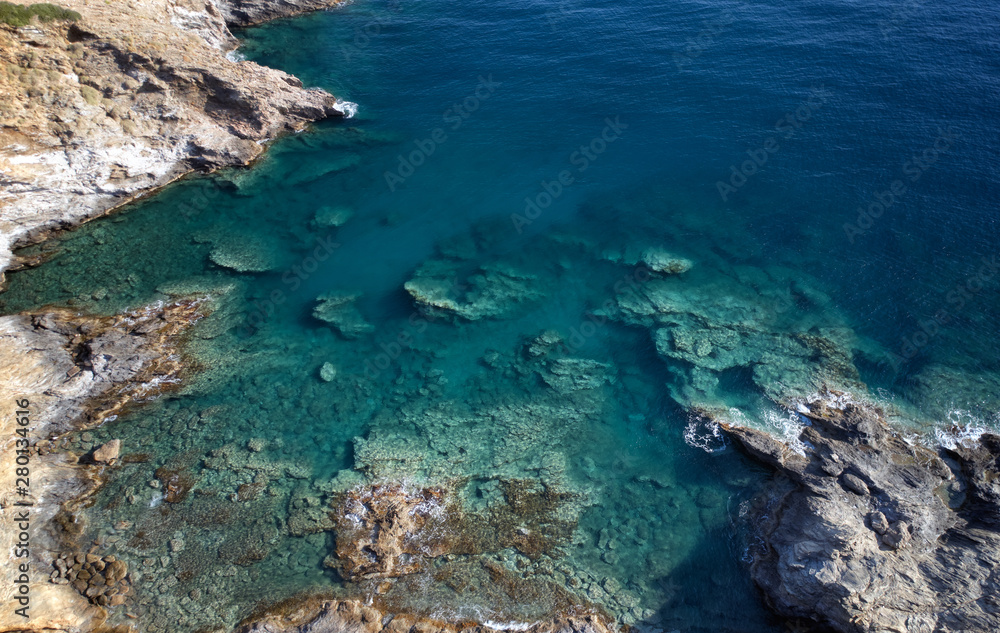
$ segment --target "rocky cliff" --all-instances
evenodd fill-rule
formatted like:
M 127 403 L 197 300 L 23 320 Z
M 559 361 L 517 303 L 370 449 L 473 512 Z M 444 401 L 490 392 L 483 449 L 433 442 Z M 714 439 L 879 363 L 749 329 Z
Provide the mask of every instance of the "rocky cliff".
M 768 434 L 747 428 L 726 428 L 745 450 L 780 473 L 777 484 L 756 506 L 752 520 L 758 526 L 761 545 L 755 549 L 752 575 L 774 608 L 783 615 L 821 624 L 843 633 L 994 633 L 1000 628 L 1000 437 L 984 434 L 977 445 L 934 451 L 907 439 L 887 424 L 881 412 L 872 406 L 852 403 L 840 394 L 824 394 L 800 409 L 805 425 L 799 435 L 806 454 L 797 453 Z
M 68 0 L 61 4 L 81 14 L 80 20 L 37 22 L 18 28 L 0 23 L 0 274 L 12 265 L 11 247 L 100 214 L 195 169 L 208 170 L 224 166 L 246 164 L 261 153 L 264 141 L 320 118 L 344 115 L 344 106 L 323 90 L 304 88 L 296 77 L 229 55 L 238 45 L 227 24 L 246 24 L 334 4 L 334 0 L 298 2 L 199 0 L 107 0 Z

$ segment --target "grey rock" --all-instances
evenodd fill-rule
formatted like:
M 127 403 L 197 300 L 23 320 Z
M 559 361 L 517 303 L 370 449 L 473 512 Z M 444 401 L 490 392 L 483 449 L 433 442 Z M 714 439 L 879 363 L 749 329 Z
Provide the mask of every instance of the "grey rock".
M 861 496 L 867 496 L 870 492 L 866 483 L 860 478 L 850 473 L 844 473 L 841 478 L 842 485 L 849 491 Z
M 933 450 L 907 442 L 886 423 L 881 412 L 874 407 L 836 401 L 839 394 L 822 393 L 802 410 L 812 424 L 803 428 L 800 438 L 809 446 L 804 457 L 761 430 L 724 427 L 750 455 L 774 468 L 780 474 L 772 488 L 759 499 L 749 518 L 762 542 L 752 550 L 751 574 L 773 608 L 784 616 L 808 620 L 844 633 L 878 632 L 985 633 L 1000 629 L 1000 437 L 984 434 L 978 447 Z M 959 481 L 966 489 L 966 502 L 952 509 L 941 492 Z M 833 461 L 844 465 L 846 472 L 839 478 L 830 477 L 823 465 Z

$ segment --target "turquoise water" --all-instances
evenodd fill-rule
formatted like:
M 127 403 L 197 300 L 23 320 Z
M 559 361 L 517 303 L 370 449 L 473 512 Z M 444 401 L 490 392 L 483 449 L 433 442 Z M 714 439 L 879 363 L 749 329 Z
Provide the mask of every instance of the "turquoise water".
M 701 413 L 785 433 L 798 422 L 786 407 L 825 384 L 883 404 L 898 422 L 927 438 L 996 425 L 1000 408 L 997 330 L 997 36 L 995 12 L 974 5 L 685 2 L 664 7 L 648 2 L 397 4 L 362 2 L 241 32 L 247 58 L 286 70 L 359 105 L 357 116 L 278 140 L 255 167 L 186 180 L 139 204 L 34 249 L 54 252 L 47 264 L 12 275 L 0 303 L 4 314 L 59 303 L 105 314 L 182 294 L 211 293 L 216 312 L 198 325 L 186 350 L 203 367 L 182 388 L 85 435 L 73 436 L 69 449 L 83 451 L 111 437 L 122 437 L 128 459 L 86 513 L 91 536 L 129 561 L 138 578 L 131 610 L 152 631 L 231 626 L 258 607 L 308 590 L 376 596 L 388 605 L 438 616 L 529 622 L 569 605 L 595 605 L 622 622 L 665 631 L 778 631 L 746 574 L 746 505 L 769 475 L 723 444 Z M 543 551 L 529 550 L 486 521 L 474 552 L 456 550 L 377 595 L 374 582 L 347 582 L 330 562 L 336 535 L 301 528 L 346 490 L 384 480 L 446 487 L 472 518 L 515 516 L 527 532 L 547 535 Z M 515 483 L 558 500 L 521 507 L 504 487 Z M 174 477 L 191 493 L 164 500 L 164 482 Z M 502 567 L 503 584 L 484 569 Z

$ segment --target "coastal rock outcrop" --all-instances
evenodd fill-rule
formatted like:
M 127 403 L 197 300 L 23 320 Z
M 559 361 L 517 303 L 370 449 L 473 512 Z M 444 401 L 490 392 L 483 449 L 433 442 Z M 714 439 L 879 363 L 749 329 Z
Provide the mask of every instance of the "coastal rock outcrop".
M 223 0 L 217 5 L 229 25 L 244 27 L 287 16 L 319 10 L 339 4 L 345 0 L 284 0 L 277 2 L 270 0 Z
M 66 548 L 87 547 L 71 542 L 80 536 L 80 526 L 74 518 L 74 508 L 96 489 L 95 468 L 75 464 L 72 456 L 54 449 L 54 438 L 67 431 L 98 423 L 131 402 L 151 397 L 174 385 L 183 365 L 175 350 L 181 335 L 202 316 L 198 300 L 181 299 L 166 305 L 157 305 L 111 317 L 90 317 L 67 310 L 53 310 L 43 314 L 0 316 L 0 403 L 7 411 L 25 410 L 31 427 L 29 434 L 31 479 L 30 495 L 15 497 L 15 416 L 5 416 L 1 428 L 5 440 L 0 449 L 0 481 L 5 492 L 0 496 L 0 517 L 12 521 L 16 508 L 14 500 L 30 501 L 30 568 L 37 570 L 55 569 L 55 576 L 36 574 L 29 585 L 33 603 L 28 622 L 6 609 L 0 616 L 0 630 L 93 630 L 107 619 L 103 606 L 120 604 L 127 593 L 123 565 L 105 557 L 99 560 L 89 550 L 63 557 Z M 12 554 L 17 533 L 9 530 L 0 533 L 0 547 Z M 95 461 L 117 458 L 112 441 L 99 448 Z M 12 605 L 16 584 L 0 587 L 0 599 Z
M 41 239 L 46 233 L 85 221 L 190 172 L 248 163 L 262 153 L 265 142 L 284 132 L 300 129 L 312 120 L 345 114 L 345 106 L 326 91 L 305 88 L 294 76 L 228 55 L 238 44 L 226 25 L 250 23 L 334 4 L 328 1 L 227 3 L 222 0 L 153 0 L 137 4 L 116 0 L 100 3 L 66 0 L 62 4 L 82 15 L 78 21 L 37 22 L 21 28 L 0 24 L 0 266 L 0 273 L 14 264 L 12 247 Z
M 398 484 L 372 486 L 366 489 L 354 489 L 345 494 L 336 515 L 337 557 L 342 562 L 345 577 L 391 577 L 412 573 L 421 567 L 424 559 L 442 555 L 446 535 L 445 524 L 447 513 L 444 509 L 444 490 L 439 488 L 425 488 L 417 490 L 407 490 Z
M 887 424 L 881 411 L 872 406 L 852 402 L 846 395 L 826 392 L 813 398 L 798 411 L 805 423 L 800 434 L 804 455 L 764 432 L 747 428 L 724 427 L 749 454 L 779 471 L 779 479 L 766 496 L 758 501 L 751 517 L 759 532 L 760 545 L 753 548 L 752 575 L 773 607 L 784 616 L 813 621 L 844 633 L 896 632 L 900 633 L 995 632 L 1000 626 L 1000 437 L 984 434 L 976 444 L 934 451 L 907 439 Z
M 238 628 L 237 633 L 299 633 L 329 631 L 350 631 L 358 633 L 404 633 L 417 630 L 422 633 L 455 633 L 459 631 L 486 633 L 515 630 L 527 633 L 606 633 L 617 630 L 616 625 L 597 614 L 555 615 L 549 620 L 531 623 L 512 622 L 453 623 L 431 618 L 397 613 L 364 604 L 358 600 L 341 600 L 312 597 L 279 605 L 260 617 Z

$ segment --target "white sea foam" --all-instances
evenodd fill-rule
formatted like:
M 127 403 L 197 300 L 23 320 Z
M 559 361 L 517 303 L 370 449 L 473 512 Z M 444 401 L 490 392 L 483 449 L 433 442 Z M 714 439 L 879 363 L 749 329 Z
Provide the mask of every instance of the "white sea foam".
M 521 622 L 500 622 L 487 619 L 481 622 L 486 627 L 496 630 L 507 631 L 525 631 L 530 629 L 538 624 L 538 622 L 531 623 Z
M 765 429 L 777 437 L 796 453 L 804 456 L 810 447 L 801 440 L 800 436 L 803 428 L 809 425 L 808 419 L 803 416 L 797 405 L 796 410 L 775 406 L 761 411 L 761 416 Z
M 150 508 L 155 508 L 160 505 L 160 504 L 164 498 L 163 492 L 155 491 L 149 505 Z
M 684 441 L 690 446 L 704 450 L 709 453 L 721 452 L 726 449 L 728 442 L 720 426 L 716 421 L 700 416 L 691 415 L 683 434 Z
M 236 50 L 226 52 L 226 57 L 230 62 L 237 63 L 245 61 L 247 59 L 245 55 Z
M 345 118 L 353 118 L 356 114 L 359 106 L 355 103 L 338 99 L 333 107 L 335 109 L 343 114 Z
M 947 427 L 934 429 L 934 444 L 953 450 L 962 447 L 972 447 L 978 444 L 980 438 L 983 434 L 991 431 L 990 426 L 967 410 L 956 409 L 948 412 L 947 418 L 949 423 Z

